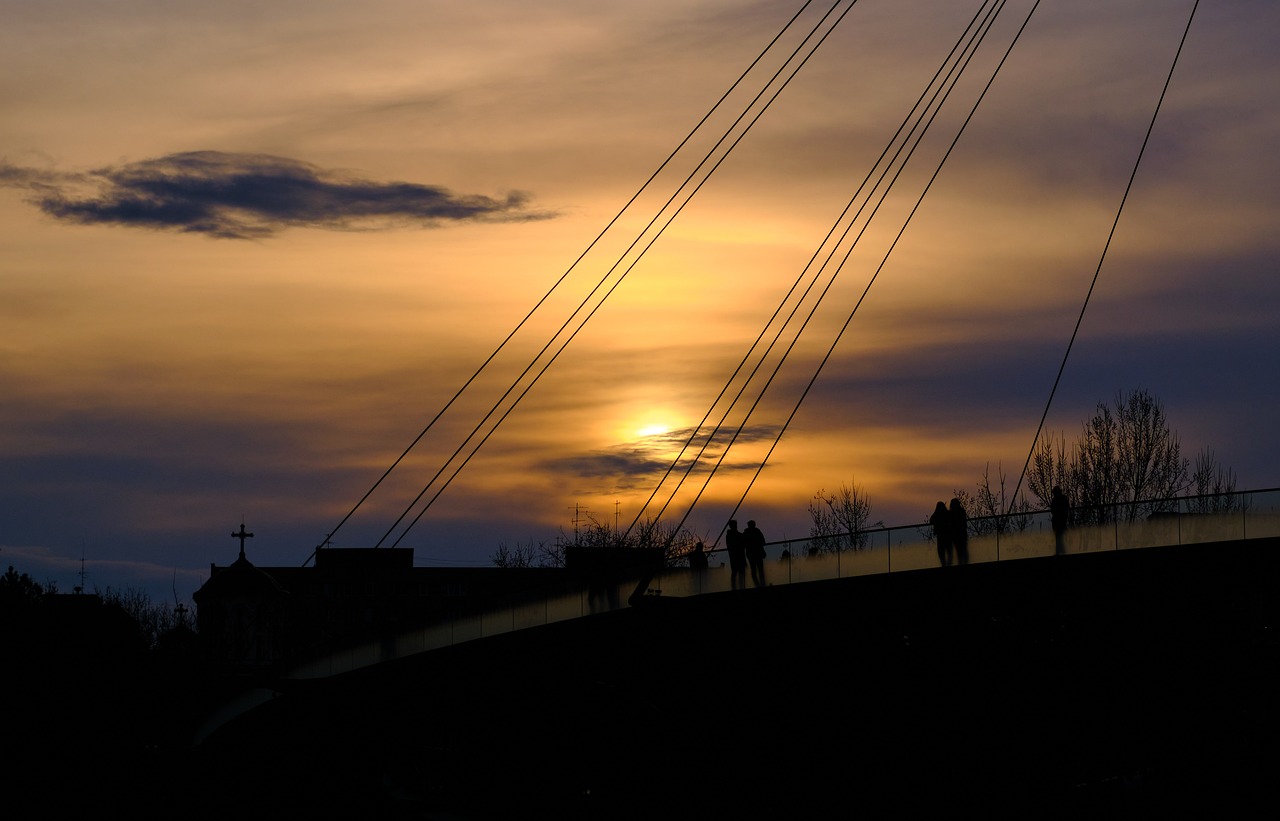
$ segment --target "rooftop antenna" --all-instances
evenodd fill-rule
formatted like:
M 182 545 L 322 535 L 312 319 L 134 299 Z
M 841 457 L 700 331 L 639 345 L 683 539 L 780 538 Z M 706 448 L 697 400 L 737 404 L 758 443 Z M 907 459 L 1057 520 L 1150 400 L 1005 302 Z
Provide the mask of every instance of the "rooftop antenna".
M 576 546 L 579 542 L 579 524 L 581 520 L 581 515 L 583 514 L 590 513 L 588 509 L 581 507 L 580 503 L 575 503 L 572 509 L 574 510 L 574 515 L 572 521 L 574 528 L 574 543 Z
M 171 584 L 172 592 L 175 604 L 174 611 L 178 627 L 186 627 L 186 618 L 187 608 L 179 601 L 176 589 L 176 568 L 173 573 L 173 578 Z
M 74 594 L 81 594 L 85 588 L 86 576 L 84 550 L 83 543 L 82 545 L 82 554 L 80 562 L 80 569 L 79 574 L 80 580 L 80 584 L 74 588 Z

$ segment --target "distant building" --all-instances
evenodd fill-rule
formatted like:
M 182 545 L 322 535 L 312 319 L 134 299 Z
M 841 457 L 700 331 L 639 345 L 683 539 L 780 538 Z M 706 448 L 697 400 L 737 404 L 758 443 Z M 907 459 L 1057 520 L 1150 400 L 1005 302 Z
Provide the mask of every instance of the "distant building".
M 310 567 L 255 567 L 243 553 L 229 566 L 210 565 L 210 579 L 194 594 L 199 634 L 221 665 L 247 670 L 265 668 L 327 643 L 343 641 L 388 628 L 395 623 L 452 619 L 524 598 L 555 593 L 573 582 L 565 570 L 557 568 L 462 568 L 414 567 L 412 548 L 320 548 Z

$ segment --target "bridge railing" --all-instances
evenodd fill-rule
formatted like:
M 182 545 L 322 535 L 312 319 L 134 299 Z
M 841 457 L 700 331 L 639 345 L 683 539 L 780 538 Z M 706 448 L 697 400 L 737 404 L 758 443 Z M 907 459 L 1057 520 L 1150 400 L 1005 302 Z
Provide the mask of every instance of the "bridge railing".
M 1052 529 L 1048 511 L 1033 511 L 1009 517 L 976 517 L 968 520 L 967 563 L 1002 561 L 1075 553 L 1280 537 L 1280 488 L 1206 496 L 1186 497 L 1072 510 L 1072 521 L 1059 544 Z M 339 650 L 296 666 L 289 675 L 294 678 L 325 677 L 406 656 L 469 641 L 627 607 L 635 582 L 602 585 L 534 601 L 515 602 L 480 614 L 416 627 Z M 766 545 L 765 585 L 782 585 L 937 567 L 946 560 L 939 556 L 931 526 L 922 523 L 859 532 L 776 542 Z M 656 575 L 649 586 L 649 595 L 688 596 L 725 592 L 756 586 L 748 570 L 736 580 L 724 564 L 700 571 L 678 566 Z M 720 563 L 723 553 L 712 553 L 712 564 Z M 952 553 L 951 563 L 961 563 L 961 556 Z
M 1007 516 L 973 517 L 967 523 L 967 556 L 955 547 L 947 558 L 939 555 L 933 530 L 927 522 L 916 524 L 780 541 L 766 545 L 765 585 L 777 585 L 937 567 L 941 564 L 978 563 L 1087 552 L 1276 537 L 1280 537 L 1280 488 L 1221 494 L 1172 498 L 1072 509 L 1070 523 L 1059 542 L 1052 530 L 1049 511 L 1038 510 Z M 651 587 L 656 594 L 684 596 L 720 592 L 757 586 L 748 570 L 736 582 L 726 566 L 699 572 L 676 568 L 661 575 Z M 722 552 L 713 553 L 712 564 L 724 561 Z

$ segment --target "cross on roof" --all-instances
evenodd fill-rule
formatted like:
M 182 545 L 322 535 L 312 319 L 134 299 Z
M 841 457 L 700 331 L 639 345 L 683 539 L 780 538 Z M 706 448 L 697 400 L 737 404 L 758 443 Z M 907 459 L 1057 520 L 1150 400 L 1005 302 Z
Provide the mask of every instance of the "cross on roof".
M 240 549 L 239 556 L 241 559 L 245 558 L 244 547 L 244 542 L 246 538 L 254 537 L 254 534 L 250 532 L 246 532 L 244 523 L 240 523 L 239 532 L 232 532 L 231 537 L 240 539 Z

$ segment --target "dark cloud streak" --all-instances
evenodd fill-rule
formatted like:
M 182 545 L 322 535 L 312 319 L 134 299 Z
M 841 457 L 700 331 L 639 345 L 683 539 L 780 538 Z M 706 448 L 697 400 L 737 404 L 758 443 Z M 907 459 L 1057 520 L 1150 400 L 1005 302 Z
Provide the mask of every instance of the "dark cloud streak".
M 510 191 L 502 200 L 480 195 L 458 195 L 442 187 L 404 182 L 376 182 L 277 156 L 200 151 L 181 153 L 76 175 L 0 164 L 0 185 L 26 188 L 41 211 L 59 219 L 80 224 L 108 224 L 202 234 L 218 238 L 253 239 L 269 237 L 288 227 L 317 227 L 332 230 L 371 230 L 405 226 L 433 227 L 448 222 L 498 222 L 546 219 L 553 214 L 528 210 L 528 194 Z
M 656 480 L 671 464 L 670 454 L 684 446 L 693 432 L 693 428 L 682 428 L 603 450 L 546 461 L 540 466 L 555 471 L 566 470 L 580 477 L 593 478 L 613 478 L 621 488 L 647 487 L 650 480 Z M 694 472 L 704 473 L 712 468 L 734 433 L 733 428 L 723 428 L 716 433 Z M 778 427 L 770 425 L 747 426 L 737 434 L 735 445 L 741 445 L 771 441 L 778 436 Z M 687 470 L 706 437 L 714 429 L 705 427 L 671 472 L 676 476 Z M 724 471 L 754 470 L 756 463 L 726 460 L 717 469 Z

